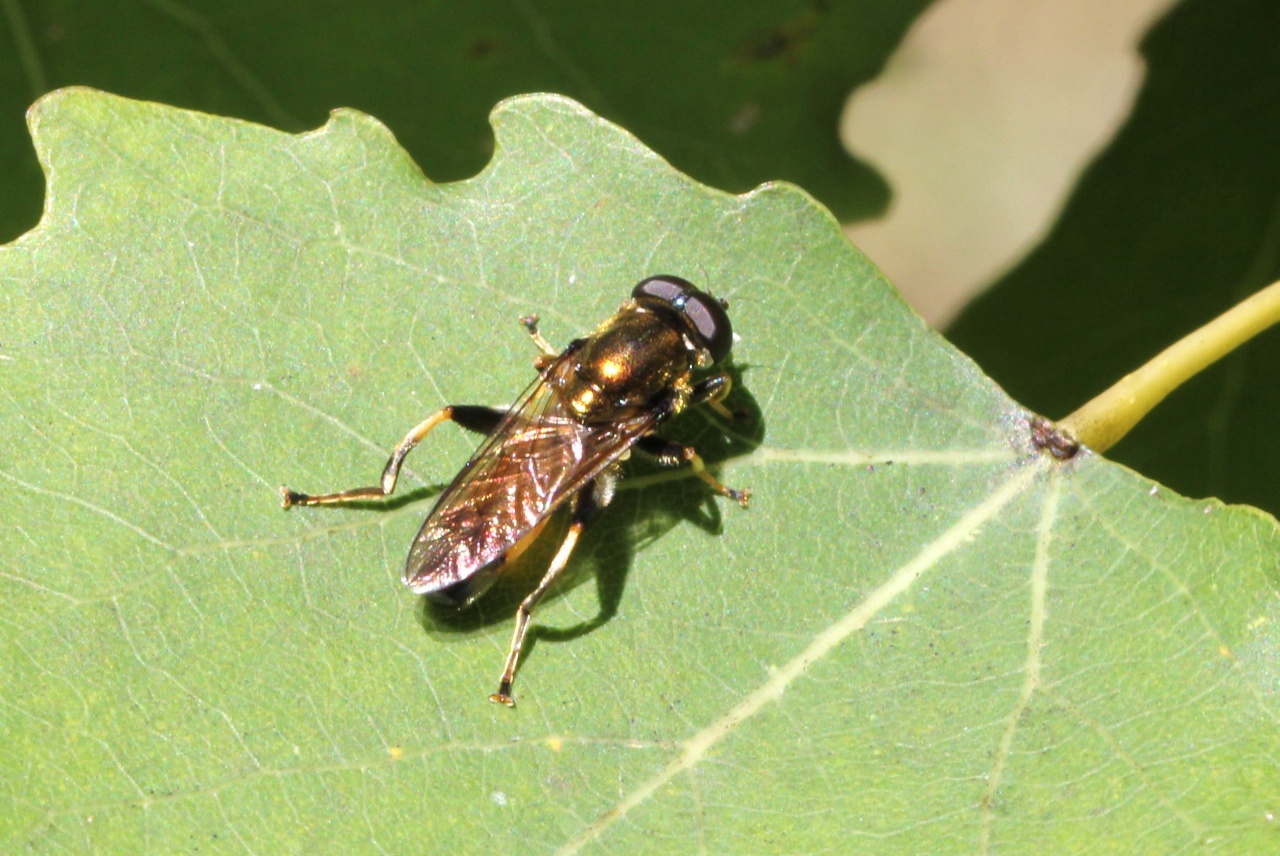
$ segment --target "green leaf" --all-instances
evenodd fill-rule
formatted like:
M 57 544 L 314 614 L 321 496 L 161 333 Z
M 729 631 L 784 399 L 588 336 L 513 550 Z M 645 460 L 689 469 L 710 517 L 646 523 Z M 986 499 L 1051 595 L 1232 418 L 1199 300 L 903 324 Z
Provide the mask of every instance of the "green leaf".
M 350 110 L 304 136 L 74 89 L 44 99 L 31 114 L 34 137 L 51 186 L 41 227 L 0 253 L 0 592 L 4 605 L 0 683 L 0 849 L 33 851 L 746 852 L 1088 852 L 1263 851 L 1274 845 L 1279 797 L 1277 525 L 1259 511 L 1185 499 L 1087 452 L 1063 463 L 1034 449 L 1028 415 L 914 316 L 811 198 L 785 184 L 734 197 L 694 184 L 617 128 L 557 96 L 515 98 L 493 113 L 498 149 L 485 172 L 459 184 L 430 185 L 381 124 Z M 698 443 L 728 483 L 754 490 L 749 511 L 715 499 L 688 473 L 639 468 L 583 542 L 566 583 L 539 609 L 512 711 L 489 703 L 519 594 L 545 566 L 550 539 L 519 561 L 510 584 L 461 615 L 428 608 L 398 582 L 404 555 L 432 495 L 463 463 L 475 440 L 443 427 L 410 457 L 397 499 L 350 508 L 279 509 L 278 484 L 316 492 L 373 483 L 391 446 L 425 414 L 446 403 L 510 401 L 534 375 L 518 315 L 539 311 L 544 333 L 561 344 L 609 316 L 637 279 L 655 272 L 683 273 L 731 301 L 738 382 L 730 404 L 755 415 L 744 429 L 688 413 L 671 430 Z
M 1280 178 L 1280 73 L 1271 36 L 1280 26 L 1280 6 L 1266 0 L 1224 4 L 1208 0 L 1187 0 L 1149 33 L 1141 48 L 1149 73 L 1133 114 L 1114 143 L 1082 179 L 1056 228 L 1041 247 L 967 310 L 947 334 L 1019 400 L 1052 418 L 1062 418 L 1176 340 L 1280 277 L 1280 218 L 1276 201 Z M 1270 330 L 1175 392 L 1109 454 L 1184 493 L 1252 503 L 1274 514 L 1280 511 L 1280 446 L 1274 440 L 1280 419 L 1280 386 L 1274 382 L 1274 368 L 1280 361 L 1280 335 Z

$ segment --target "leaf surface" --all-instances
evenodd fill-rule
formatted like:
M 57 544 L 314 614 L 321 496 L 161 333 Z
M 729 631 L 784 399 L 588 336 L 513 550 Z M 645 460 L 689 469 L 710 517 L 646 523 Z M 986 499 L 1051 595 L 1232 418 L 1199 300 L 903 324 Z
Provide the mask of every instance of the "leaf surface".
M 1028 414 L 916 318 L 810 197 L 784 184 L 733 197 L 692 183 L 615 126 L 556 96 L 515 98 L 494 111 L 497 153 L 477 178 L 433 186 L 376 121 L 348 110 L 304 136 L 74 89 L 42 100 L 31 123 L 50 189 L 42 226 L 0 251 L 0 519 L 0 630 L 0 839 L 6 850 L 520 852 L 1007 852 L 1218 849 L 1258 853 L 1274 842 L 1278 796 L 1276 524 L 1259 511 L 1185 499 L 1087 452 L 1063 464 L 1033 448 Z M 374 483 L 392 445 L 419 419 L 442 404 L 509 402 L 534 375 L 518 316 L 537 310 L 546 336 L 561 345 L 607 318 L 640 277 L 677 272 L 728 298 L 737 333 L 735 405 L 753 418 L 739 427 L 692 412 L 671 423 L 671 435 L 696 442 L 726 482 L 754 490 L 749 511 L 715 499 L 689 474 L 636 465 L 614 504 L 584 539 L 568 580 L 539 610 L 512 711 L 488 703 L 509 637 L 513 604 L 545 565 L 554 538 L 525 554 L 503 588 L 460 615 L 427 607 L 398 582 L 405 552 L 432 498 L 464 461 L 475 439 L 442 427 L 410 457 L 398 496 L 386 504 L 279 511 L 278 484 L 316 492 Z

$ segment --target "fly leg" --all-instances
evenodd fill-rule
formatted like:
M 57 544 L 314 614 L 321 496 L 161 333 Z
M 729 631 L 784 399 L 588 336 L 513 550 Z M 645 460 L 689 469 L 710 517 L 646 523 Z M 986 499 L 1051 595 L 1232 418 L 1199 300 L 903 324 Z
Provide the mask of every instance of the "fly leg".
M 520 321 L 541 353 L 534 360 L 535 368 L 541 372 L 560 354 L 545 338 L 538 329 L 539 317 L 536 313 L 520 317 Z
M 497 692 L 490 695 L 489 701 L 515 707 L 512 688 L 532 611 L 546 593 L 567 564 L 581 534 L 612 498 L 616 479 L 615 472 L 607 470 L 575 495 L 572 519 L 565 537 L 539 584 L 517 607 L 515 627 Z
M 287 509 L 294 505 L 310 505 L 333 504 L 369 499 L 380 499 L 393 493 L 404 458 L 428 433 L 442 422 L 453 421 L 465 428 L 479 433 L 490 434 L 498 426 L 506 411 L 488 407 L 468 405 L 450 405 L 438 410 L 410 431 L 394 449 L 383 472 L 379 485 L 351 489 L 328 494 L 312 495 L 297 492 L 285 487 L 281 488 L 283 507 Z
M 734 500 L 743 508 L 747 508 L 751 494 L 749 489 L 737 489 L 729 488 L 718 480 L 708 471 L 702 458 L 694 447 L 666 440 L 656 435 L 651 434 L 641 438 L 636 444 L 635 448 L 648 455 L 664 466 L 677 466 L 688 463 L 696 476 L 705 482 L 718 494 Z
M 732 384 L 729 374 L 719 374 L 707 378 L 695 386 L 689 401 L 689 405 L 705 404 L 723 418 L 731 422 L 741 421 L 741 414 L 734 412 L 724 405 L 721 401 L 729 394 Z

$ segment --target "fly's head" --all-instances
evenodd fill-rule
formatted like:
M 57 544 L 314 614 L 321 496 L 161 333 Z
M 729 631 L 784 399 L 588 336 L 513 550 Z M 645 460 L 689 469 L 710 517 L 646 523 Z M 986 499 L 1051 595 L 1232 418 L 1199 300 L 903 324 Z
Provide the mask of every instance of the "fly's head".
M 659 405 L 678 413 L 687 397 L 692 371 L 720 362 L 728 355 L 732 341 L 732 329 L 723 304 L 686 281 L 675 276 L 656 276 L 643 280 L 633 290 L 631 299 L 587 340 L 575 360 L 573 389 L 566 390 L 573 409 L 583 420 L 592 422 L 624 418 Z
M 704 367 L 719 363 L 729 355 L 733 340 L 732 326 L 727 314 L 727 304 L 698 289 L 686 280 L 672 275 L 659 275 L 642 280 L 633 290 L 632 297 L 637 305 L 665 315 L 670 322 L 681 328 L 687 339 L 687 345 L 697 352 L 697 366 Z

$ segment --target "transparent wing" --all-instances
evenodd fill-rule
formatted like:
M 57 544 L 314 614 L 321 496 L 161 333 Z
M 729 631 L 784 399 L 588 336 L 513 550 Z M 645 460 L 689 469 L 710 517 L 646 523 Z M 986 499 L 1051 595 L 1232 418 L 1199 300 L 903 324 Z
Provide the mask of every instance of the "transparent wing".
M 616 460 L 657 423 L 655 415 L 641 410 L 630 418 L 606 424 L 583 424 L 561 402 L 555 381 L 565 380 L 573 365 L 568 355 L 562 355 L 527 389 L 438 499 L 410 549 L 403 581 L 419 594 L 437 591 L 465 579 L 494 562 L 565 501 Z

